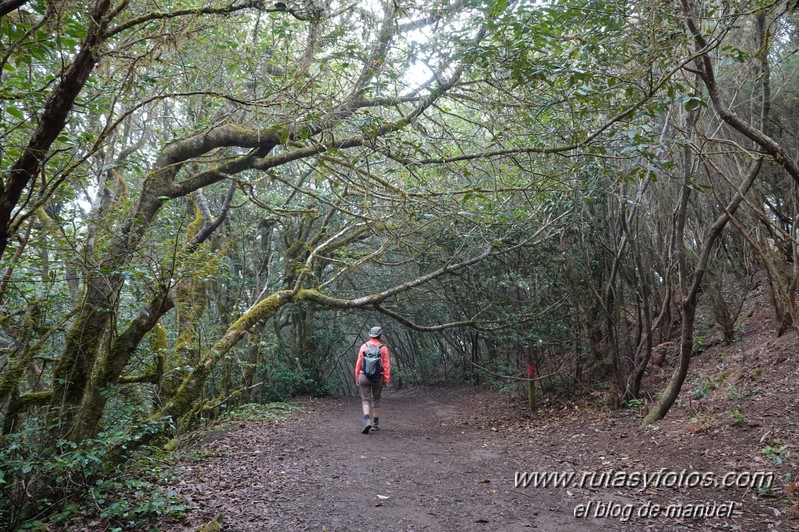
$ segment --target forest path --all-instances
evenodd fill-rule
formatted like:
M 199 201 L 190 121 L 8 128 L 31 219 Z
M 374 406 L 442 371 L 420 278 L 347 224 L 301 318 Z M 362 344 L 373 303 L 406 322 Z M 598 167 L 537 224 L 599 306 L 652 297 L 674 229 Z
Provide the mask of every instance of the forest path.
M 170 529 L 191 530 L 222 513 L 225 530 L 403 530 L 535 530 L 556 531 L 625 529 L 618 519 L 577 519 L 572 515 L 577 502 L 565 488 L 515 488 L 515 471 L 550 470 L 557 457 L 540 456 L 533 441 L 506 420 L 490 418 L 483 410 L 480 392 L 472 388 L 384 391 L 381 431 L 363 435 L 360 430 L 360 405 L 357 397 L 310 401 L 310 412 L 281 423 L 241 423 L 232 429 L 206 437 L 194 452 L 194 459 L 182 463 L 179 490 L 194 508 L 187 523 Z

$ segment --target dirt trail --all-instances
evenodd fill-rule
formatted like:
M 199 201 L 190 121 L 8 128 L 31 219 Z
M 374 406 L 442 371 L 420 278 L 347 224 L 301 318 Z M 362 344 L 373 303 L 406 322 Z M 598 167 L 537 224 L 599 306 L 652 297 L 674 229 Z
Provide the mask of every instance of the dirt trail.
M 180 529 L 190 530 L 221 513 L 224 517 L 225 530 L 536 530 L 624 530 L 618 520 L 573 518 L 575 500 L 567 496 L 566 489 L 514 488 L 514 472 L 534 469 L 541 464 L 529 438 L 509 437 L 508 428 L 477 414 L 480 399 L 462 389 L 441 391 L 385 392 L 380 431 L 365 435 L 360 432 L 359 402 L 356 398 L 316 400 L 311 412 L 298 419 L 276 425 L 248 423 L 202 443 L 203 458 L 183 465 L 183 483 L 179 489 L 196 509 Z
M 383 531 L 439 530 L 478 531 L 510 530 L 575 531 L 608 530 L 676 532 L 685 530 L 758 532 L 799 530 L 799 425 L 796 414 L 799 409 L 799 366 L 795 365 L 796 336 L 774 337 L 764 284 L 759 285 L 746 309 L 745 337 L 731 346 L 708 340 L 707 349 L 693 360 L 688 384 L 666 419 L 646 430 L 638 430 L 645 407 L 613 410 L 599 406 L 600 391 L 566 402 L 546 401 L 535 415 L 526 417 L 519 397 L 512 401 L 491 390 L 468 387 L 385 392 L 380 433 L 360 434 L 360 406 L 357 398 L 308 400 L 307 412 L 292 420 L 275 423 L 243 423 L 208 436 L 185 452 L 176 489 L 192 509 L 186 521 L 155 523 L 162 530 L 194 530 L 221 514 L 226 531 L 276 530 Z M 516 471 L 565 472 L 711 472 L 774 473 L 774 483 L 762 490 L 752 487 L 660 486 L 643 490 L 611 486 L 587 488 L 518 488 L 513 485 Z M 736 509 L 732 517 L 661 516 L 657 518 L 633 516 L 628 521 L 591 515 L 608 502 L 641 510 L 648 504 L 674 505 L 684 508 L 733 502 Z M 674 369 L 667 364 L 653 367 L 647 377 L 649 390 L 662 390 Z M 575 518 L 575 509 L 590 503 L 589 518 Z
M 751 490 L 658 487 L 646 490 L 611 486 L 515 487 L 516 471 L 562 472 L 705 471 L 745 470 L 765 465 L 750 461 L 743 432 L 736 437 L 712 432 L 686 433 L 679 418 L 661 424 L 656 431 L 636 431 L 637 420 L 630 411 L 579 414 L 573 407 L 550 408 L 525 418 L 522 404 L 513 404 L 492 390 L 465 387 L 385 392 L 380 432 L 363 435 L 360 430 L 360 406 L 357 398 L 309 400 L 304 413 L 282 422 L 239 422 L 220 432 L 211 433 L 185 452 L 176 489 L 192 509 L 184 521 L 155 523 L 159 530 L 196 530 L 221 514 L 225 531 L 279 530 L 356 531 L 564 531 L 747 531 L 796 530 L 797 522 L 790 518 L 781 499 L 753 499 Z M 735 501 L 733 517 L 663 516 L 653 518 L 634 514 L 623 520 L 625 507 L 636 513 L 649 504 L 693 506 Z M 596 512 L 612 505 L 618 513 L 611 517 Z M 575 510 L 590 504 L 587 517 L 575 517 Z M 722 446 L 723 441 L 742 448 Z

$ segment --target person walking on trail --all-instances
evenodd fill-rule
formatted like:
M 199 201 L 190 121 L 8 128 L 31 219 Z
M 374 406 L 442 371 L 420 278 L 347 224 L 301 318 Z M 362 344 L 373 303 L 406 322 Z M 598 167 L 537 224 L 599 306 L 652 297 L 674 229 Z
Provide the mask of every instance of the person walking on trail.
M 360 347 L 355 368 L 355 379 L 360 391 L 363 411 L 363 426 L 362 433 L 367 434 L 372 430 L 380 430 L 379 419 L 381 394 L 384 386 L 388 385 L 390 381 L 390 362 L 388 348 L 381 341 L 382 331 L 381 327 L 377 326 L 371 328 L 369 332 L 369 340 Z

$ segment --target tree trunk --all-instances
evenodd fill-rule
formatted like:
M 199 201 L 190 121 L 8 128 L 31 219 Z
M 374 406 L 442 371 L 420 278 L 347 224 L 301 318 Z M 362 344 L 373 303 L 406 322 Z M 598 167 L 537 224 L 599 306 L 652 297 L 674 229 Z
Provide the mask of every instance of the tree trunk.
M 77 423 L 78 428 L 73 439 L 77 441 L 95 436 L 108 399 L 108 391 L 109 387 L 116 385 L 121 374 L 144 337 L 156 324 L 161 317 L 174 306 L 165 289 L 153 298 L 148 309 L 144 310 L 139 316 L 132 321 L 125 331 L 113 340 L 109 348 L 98 363 L 84 401 L 81 406 Z
M 153 419 L 171 418 L 176 424 L 187 414 L 191 411 L 194 403 L 200 396 L 206 379 L 216 365 L 246 334 L 256 323 L 273 317 L 283 306 L 292 301 L 296 294 L 290 291 L 280 291 L 266 298 L 255 305 L 242 315 L 212 347 L 195 368 L 185 378 L 169 403 L 153 416 Z
M 700 286 L 709 262 L 712 249 L 725 227 L 756 179 L 762 166 L 763 158 L 758 158 L 731 201 L 710 229 L 704 241 L 689 284 L 689 276 L 685 246 L 684 229 L 688 202 L 691 192 L 691 178 L 692 158 L 689 153 L 690 147 L 686 147 L 686 172 L 679 206 L 676 214 L 675 239 L 680 281 L 680 290 L 682 297 L 681 307 L 683 314 L 679 362 L 661 398 L 643 420 L 642 426 L 651 424 L 663 418 L 677 399 L 687 375 L 693 350 L 693 338 L 697 300 Z M 689 124 L 693 124 L 693 120 L 689 118 Z
M 104 276 L 98 273 L 89 275 L 86 284 L 86 293 L 75 321 L 67 334 L 64 350 L 54 370 L 54 392 L 51 404 L 56 410 L 50 415 L 57 414 L 62 433 L 71 431 L 71 421 L 77 413 L 77 409 L 89 387 L 90 379 L 102 340 L 109 332 L 109 326 L 115 303 L 116 295 L 124 282 L 119 275 Z
M 87 34 L 72 64 L 68 67 L 45 103 L 44 109 L 38 120 L 38 125 L 26 148 L 9 171 L 7 179 L 0 180 L 0 257 L 1 259 L 12 236 L 12 214 L 17 206 L 25 189 L 40 173 L 51 146 L 63 129 L 77 97 L 81 91 L 99 59 L 98 51 L 103 40 L 105 31 L 110 21 L 107 16 L 111 5 L 111 0 L 97 0 L 90 16 L 92 23 L 88 25 Z M 14 10 L 13 4 L 8 5 Z

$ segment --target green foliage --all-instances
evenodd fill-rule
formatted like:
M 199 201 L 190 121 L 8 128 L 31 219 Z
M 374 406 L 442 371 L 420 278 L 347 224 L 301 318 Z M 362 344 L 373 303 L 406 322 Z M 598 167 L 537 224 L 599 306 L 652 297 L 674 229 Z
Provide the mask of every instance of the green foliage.
M 784 461 L 790 457 L 790 450 L 789 446 L 781 441 L 780 439 L 772 437 L 769 441 L 761 450 L 761 454 L 767 459 L 773 462 L 777 465 L 782 465 Z
M 705 351 L 705 346 L 707 338 L 704 334 L 695 334 L 693 341 L 693 354 L 699 354 Z
M 748 396 L 749 392 L 742 390 L 737 390 L 733 382 L 729 382 L 728 379 L 731 373 L 729 370 L 723 370 L 717 374 L 707 377 L 693 380 L 692 397 L 701 398 L 707 397 L 713 391 L 725 388 L 724 397 L 732 400 L 737 403 L 742 399 Z
M 695 379 L 693 382 L 692 396 L 699 398 L 703 398 L 708 396 L 710 392 L 718 389 L 725 383 L 730 374 L 730 370 L 724 370 L 716 375 L 699 379 Z
M 60 387 L 53 368 L 76 357 L 65 349 L 66 339 L 97 339 L 80 345 L 87 385 L 74 390 L 75 404 L 84 404 L 102 364 L 113 363 L 122 386 L 101 385 L 105 408 L 99 435 L 78 443 L 54 442 L 48 449 L 33 406 L 5 419 L 10 434 L 0 456 L 0 486 L 12 495 L 1 516 L 17 524 L 31 516 L 37 500 L 61 520 L 74 513 L 81 494 L 102 502 L 104 517 L 127 529 L 147 512 L 169 511 L 169 493 L 150 502 L 137 495 L 156 488 L 109 480 L 114 449 L 133 443 L 131 433 L 151 430 L 139 422 L 167 403 L 184 376 L 201 367 L 196 390 L 179 403 L 189 409 L 209 397 L 221 405 L 246 404 L 222 415 L 225 420 L 273 419 L 271 401 L 352 389 L 353 350 L 367 313 L 385 309 L 422 325 L 474 321 L 479 327 L 412 335 L 396 322 L 394 381 L 422 385 L 479 378 L 506 393 L 524 394 L 524 383 L 503 376 L 522 377 L 528 359 L 557 373 L 540 381 L 544 392 L 570 396 L 590 385 L 606 391 L 630 381 L 638 361 L 632 355 L 661 302 L 674 297 L 673 214 L 678 203 L 673 179 L 690 172 L 691 209 L 686 215 L 688 262 L 694 264 L 709 223 L 735 190 L 720 179 L 751 156 L 729 140 L 740 136 L 703 112 L 696 130 L 719 132 L 697 145 L 685 112 L 713 105 L 680 74 L 694 48 L 678 3 L 591 0 L 438 2 L 331 4 L 329 14 L 307 18 L 253 8 L 210 14 L 223 3 L 186 0 L 116 3 L 111 40 L 92 47 L 100 60 L 63 119 L 40 125 L 45 106 L 96 23 L 88 16 L 95 2 L 30 0 L 0 20 L 0 101 L 0 183 L 37 132 L 57 129 L 52 146 L 34 155 L 42 164 L 9 211 L 14 222 L 0 269 L 7 278 L 0 318 L 0 369 L 31 355 L 9 397 Z M 774 115 L 792 119 L 796 59 L 792 16 L 775 13 L 766 26 L 782 33 L 761 50 L 752 34 L 755 9 L 738 13 L 736 27 L 702 27 L 714 45 L 719 95 L 734 98 L 742 123 L 772 123 L 758 115 L 759 81 L 771 77 L 785 90 L 772 91 Z M 719 293 L 712 317 L 732 342 L 753 251 L 745 238 L 726 238 L 714 252 L 717 278 L 704 294 Z M 773 220 L 790 219 L 784 172 L 771 168 L 758 179 Z M 191 293 L 158 319 L 164 333 L 157 347 L 147 348 L 129 330 L 175 294 Z M 325 293 L 335 310 L 299 302 L 279 309 L 273 293 L 294 288 Z M 721 376 L 694 381 L 694 396 L 703 397 L 727 384 L 726 396 L 736 402 L 744 396 Z M 418 285 L 413 282 L 489 251 L 492 256 Z M 713 325 L 701 315 L 693 349 L 704 350 Z M 186 246 L 190 238 L 216 221 L 222 222 L 200 246 Z M 684 149 L 691 149 L 705 165 L 682 169 Z M 118 360 L 108 360 L 110 345 L 136 343 Z M 781 66 L 763 77 L 759 58 L 772 58 Z M 259 307 L 269 323 L 238 318 Z M 401 287 L 375 304 L 362 297 Z M 158 376 L 163 368 L 166 378 L 158 384 L 129 382 Z M 793 143 L 785 129 L 772 132 L 777 142 Z M 210 349 L 221 339 L 235 338 L 227 350 Z M 777 265 L 791 285 L 788 260 Z M 99 322 L 103 328 L 90 336 L 82 331 Z M 133 493 L 113 500 L 114 489 Z
M 646 404 L 646 400 L 642 398 L 637 398 L 635 399 L 630 399 L 623 402 L 622 404 L 625 408 L 629 408 L 636 409 L 640 408 Z
M 297 366 L 296 362 L 278 358 L 270 359 L 260 367 L 259 374 L 264 383 L 259 392 L 259 396 L 264 402 L 284 401 L 297 396 L 304 395 L 323 396 L 329 394 L 325 383 L 314 379 L 310 369 Z
M 727 390 L 725 393 L 725 397 L 732 400 L 736 402 L 736 403 L 749 395 L 749 392 L 740 390 L 736 390 L 732 383 L 727 383 Z
M 190 507 L 182 502 L 174 490 L 163 488 L 150 481 L 129 479 L 98 481 L 96 486 L 89 490 L 88 496 L 91 500 L 91 504 L 100 509 L 98 517 L 104 521 L 124 529 L 146 525 L 148 521 L 158 517 L 166 517 L 183 518 Z
M 707 397 L 707 393 L 708 391 L 706 387 L 705 388 L 705 383 L 699 382 L 695 380 L 693 384 L 695 386 L 691 392 L 693 397 L 701 399 Z
M 708 302 L 713 319 L 716 325 L 721 332 L 725 343 L 729 344 L 735 340 L 736 334 L 740 335 L 740 327 L 736 325 L 748 292 L 748 286 L 752 283 L 746 281 L 746 273 L 742 271 L 742 266 L 734 267 L 726 263 L 730 261 L 720 261 L 718 267 L 711 269 L 707 276 L 706 287 Z
M 392 379 L 394 383 L 401 382 L 405 385 L 427 386 L 447 381 L 453 377 L 452 373 L 455 369 L 454 365 L 445 361 L 446 355 L 442 354 L 438 349 L 430 348 L 424 350 L 411 361 L 404 361 L 403 369 L 399 370 L 392 369 Z
M 742 412 L 738 409 L 734 409 L 734 410 L 727 412 L 732 421 L 732 424 L 738 426 L 743 425 L 745 420 Z
M 489 362 L 487 368 L 489 372 L 484 372 L 484 379 L 491 387 L 505 394 L 514 394 L 519 392 L 519 388 L 516 381 L 503 378 L 502 376 L 511 375 L 511 370 L 508 364 L 502 361 L 497 360 Z
M 555 394 L 557 397 L 564 398 L 576 397 L 581 395 L 582 391 L 580 384 L 575 377 L 571 375 L 567 375 L 560 378 L 547 379 L 542 382 L 542 387 L 545 392 Z
M 704 406 L 695 412 L 694 415 L 689 418 L 690 423 L 694 426 L 697 431 L 705 431 L 712 427 L 715 419 L 715 409 L 711 406 Z
M 135 501 L 111 501 L 107 496 L 109 490 L 124 487 L 129 490 L 135 487 L 130 481 L 116 481 L 112 478 L 123 471 L 115 466 L 115 457 L 119 451 L 144 433 L 158 430 L 157 426 L 150 424 L 138 426 L 139 433 L 120 430 L 102 432 L 95 438 L 76 443 L 68 440 L 52 441 L 51 430 L 42 426 L 32 426 L 4 437 L 0 449 L 0 485 L 7 497 L 0 499 L 0 519 L 14 527 L 34 526 L 41 515 L 50 515 L 57 522 L 71 518 L 86 497 L 90 497 L 96 506 L 113 515 L 141 516 L 150 511 L 166 511 L 169 506 L 160 494 L 148 491 L 155 499 L 150 499 L 140 487 L 134 490 Z

